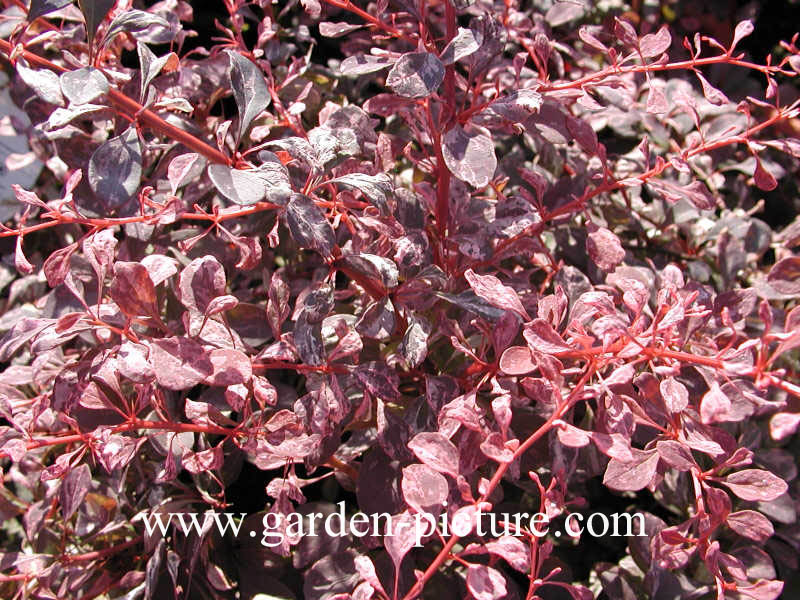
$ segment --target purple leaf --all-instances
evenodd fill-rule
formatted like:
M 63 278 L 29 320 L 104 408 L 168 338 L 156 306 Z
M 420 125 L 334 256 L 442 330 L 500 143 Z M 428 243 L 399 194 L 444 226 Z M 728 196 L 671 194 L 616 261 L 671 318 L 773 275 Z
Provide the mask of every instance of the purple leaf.
M 96 150 L 89 161 L 88 170 L 88 177 L 89 185 L 102 203 L 110 209 L 117 210 L 125 206 L 135 193 L 139 186 L 142 172 L 142 161 L 141 148 L 135 127 L 129 127 L 124 133 L 117 137 L 111 138 Z
M 514 458 L 514 454 L 504 443 L 502 435 L 497 432 L 492 432 L 480 445 L 480 449 L 487 457 L 500 463 L 510 463 Z
M 395 401 L 399 399 L 400 395 L 398 388 L 398 379 L 396 373 L 383 363 L 375 362 L 361 364 L 354 372 L 356 377 L 367 389 L 372 395 L 387 401 Z
M 354 55 L 346 58 L 339 64 L 339 71 L 342 75 L 349 76 L 358 76 L 379 71 L 393 65 L 392 61 L 386 57 L 382 56 L 360 55 Z
M 158 384 L 170 390 L 182 390 L 189 389 L 202 382 L 214 374 L 214 366 L 206 354 L 202 345 L 193 339 L 184 337 L 160 338 L 152 341 L 150 360 L 152 364 L 157 366 L 155 373 Z
M 224 296 L 219 296 L 211 300 L 208 304 L 205 310 L 205 316 L 211 316 L 232 310 L 239 305 L 239 301 L 235 296 L 229 295 L 222 295 Z
M 218 348 L 206 354 L 206 358 L 212 364 L 213 373 L 204 379 L 204 383 L 208 385 L 225 387 L 239 384 L 243 384 L 249 381 L 252 375 L 252 367 L 250 359 L 247 355 L 237 350 Z
M 320 34 L 325 37 L 334 38 L 341 37 L 363 27 L 363 25 L 357 25 L 341 22 L 333 22 L 323 21 L 318 24 Z
M 68 474 L 64 477 L 59 493 L 62 515 L 62 519 L 65 521 L 69 520 L 83 501 L 91 486 L 92 480 L 91 472 L 87 464 L 82 464 L 70 470 Z
M 139 263 L 119 261 L 114 264 L 114 277 L 109 288 L 109 294 L 121 311 L 130 317 L 137 317 L 146 316 L 158 319 L 158 309 L 156 305 L 156 299 L 155 288 L 146 268 Z
M 502 574 L 494 568 L 483 565 L 470 565 L 467 572 L 467 587 L 476 600 L 497 600 L 506 597 L 507 592 L 506 581 Z
M 533 351 L 548 354 L 552 354 L 572 350 L 549 323 L 543 319 L 537 318 L 526 324 L 523 333 L 524 337 L 528 343 L 529 348 Z
M 22 247 L 23 235 L 17 235 L 15 243 L 15 247 L 14 262 L 15 266 L 20 273 L 27 275 L 33 272 L 35 268 L 25 256 Z
M 640 51 L 645 58 L 653 58 L 659 56 L 668 50 L 671 44 L 671 36 L 667 25 L 663 25 L 655 34 L 647 34 L 642 37 L 639 42 Z
M 228 50 L 227 54 L 230 62 L 230 74 L 233 93 L 239 112 L 239 125 L 237 131 L 237 141 L 243 137 L 256 117 L 267 108 L 270 97 L 264 77 L 259 67 L 258 67 L 238 52 Z
M 441 433 L 435 432 L 421 432 L 408 442 L 408 446 L 411 450 L 423 463 L 441 473 L 448 474 L 455 478 L 459 472 L 459 452 L 455 445 Z
M 117 365 L 121 375 L 137 383 L 146 383 L 154 380 L 154 372 L 153 367 L 148 359 L 148 347 L 143 345 L 127 341 L 119 347 L 117 354 Z
M 529 348 L 525 346 L 513 346 L 506 349 L 500 358 L 499 365 L 501 371 L 508 375 L 524 375 L 533 372 L 538 367 L 534 362 Z
M 398 95 L 409 98 L 421 98 L 429 96 L 440 86 L 444 78 L 445 68 L 441 61 L 433 54 L 426 52 L 415 52 L 405 54 L 397 61 L 388 74 L 386 80 L 386 85 L 392 89 Z
M 207 167 L 209 177 L 219 193 L 232 202 L 239 205 L 252 205 L 265 200 L 267 196 L 267 182 L 256 170 L 241 170 L 218 164 L 212 164 Z
M 688 471 L 697 466 L 693 456 L 689 447 L 679 441 L 671 440 L 661 440 L 656 443 L 657 451 L 661 459 L 668 465 L 681 471 Z
M 28 11 L 27 18 L 28 22 L 32 22 L 37 18 L 60 9 L 72 3 L 71 0 L 32 0 Z
M 698 78 L 700 80 L 705 98 L 712 104 L 719 106 L 730 102 L 723 92 L 711 85 L 708 81 L 699 71 L 695 71 L 695 74 Z
M 199 171 L 204 164 L 201 155 L 194 153 L 186 153 L 178 156 L 172 159 L 168 167 L 167 178 L 171 186 L 171 190 L 173 195 L 194 176 L 199 175 Z
M 301 248 L 312 248 L 317 251 L 325 258 L 331 258 L 336 244 L 334 231 L 324 214 L 309 197 L 302 194 L 294 194 L 286 208 L 286 217 L 291 235 Z
M 713 382 L 710 389 L 702 398 L 700 408 L 701 419 L 704 424 L 723 422 L 730 420 L 731 402 L 730 398 L 724 394 L 717 383 Z
M 386 215 L 390 213 L 388 199 L 394 192 L 394 187 L 390 178 L 386 175 L 382 173 L 374 175 L 368 175 L 361 173 L 351 173 L 328 181 L 331 183 L 336 183 L 355 190 L 359 190 L 366 198 L 378 208 L 382 215 Z
M 765 191 L 769 191 L 774 190 L 777 186 L 777 181 L 773 175 L 764 167 L 762 162 L 757 156 L 755 157 L 756 163 L 756 167 L 754 173 L 754 180 L 758 188 Z
M 587 227 L 588 232 L 586 244 L 587 252 L 592 261 L 601 269 L 605 271 L 612 271 L 621 263 L 625 256 L 625 251 L 622 246 L 618 237 L 605 227 L 600 227 L 588 222 Z
M 470 286 L 477 295 L 496 307 L 516 313 L 525 321 L 529 321 L 530 319 L 517 294 L 513 288 L 503 285 L 498 278 L 492 275 L 478 275 L 471 269 L 467 269 L 464 275 Z
M 65 71 L 60 77 L 60 83 L 63 94 L 68 99 L 71 104 L 78 105 L 90 103 L 100 96 L 109 92 L 109 86 L 108 81 L 101 71 L 92 67 L 85 67 L 72 71 Z
M 456 35 L 445 47 L 441 52 L 440 59 L 444 65 L 450 65 L 471 54 L 478 50 L 481 40 L 477 39 L 474 31 L 459 27 Z
M 84 255 L 90 263 L 98 277 L 99 282 L 103 280 L 113 262 L 114 258 L 117 241 L 111 229 L 103 229 L 83 241 L 82 247 Z
M 726 522 L 729 527 L 738 534 L 755 541 L 759 543 L 763 543 L 774 534 L 774 529 L 769 519 L 759 512 L 750 510 L 742 510 L 728 515 Z
M 639 43 L 638 37 L 634 28 L 631 24 L 624 20 L 615 17 L 614 29 L 614 33 L 618 40 L 626 46 L 633 48 L 637 47 Z
M 530 550 L 526 544 L 516 537 L 507 535 L 488 542 L 485 545 L 486 550 L 492 554 L 502 557 L 511 566 L 519 572 L 526 573 L 530 570 L 531 564 Z
M 495 172 L 497 165 L 497 160 L 492 139 L 489 135 L 476 130 L 468 132 L 459 125 L 455 125 L 443 135 L 442 153 L 445 163 L 450 171 L 461 180 L 477 188 L 482 188 L 488 185 Z
M 660 114 L 668 112 L 670 109 L 666 97 L 661 89 L 656 85 L 651 82 L 646 103 L 646 109 L 648 113 Z
M 572 136 L 578 143 L 582 149 L 589 154 L 593 154 L 597 151 L 598 142 L 597 135 L 591 125 L 584 119 L 569 116 L 566 120 L 566 125 L 567 129 Z
M 418 532 L 415 518 L 405 510 L 403 513 L 394 516 L 387 522 L 385 534 L 383 539 L 386 550 L 392 559 L 396 573 L 399 569 L 404 557 L 419 541 L 417 538 Z
M 623 491 L 638 491 L 649 485 L 655 474 L 659 459 L 658 453 L 654 450 L 644 451 L 636 449 L 632 449 L 634 460 L 630 462 L 623 462 L 612 458 L 609 462 L 604 476 L 603 483 L 614 490 Z
M 753 32 L 754 28 L 753 23 L 749 20 L 743 20 L 736 25 L 734 32 L 734 37 L 730 48 L 731 54 L 736 46 L 740 40 L 749 35 Z
M 61 285 L 65 280 L 70 271 L 70 258 L 77 249 L 77 242 L 57 250 L 50 255 L 42 267 L 48 282 L 51 287 L 55 287 Z
M 426 320 L 421 317 L 413 317 L 410 321 L 403 338 L 402 342 L 398 350 L 404 358 L 407 365 L 412 368 L 420 366 L 425 359 L 428 351 L 428 340 L 432 330 L 431 324 Z M 358 338 L 359 351 L 361 347 L 360 338 Z M 351 332 L 357 337 L 356 332 Z
M 751 501 L 769 501 L 774 500 L 785 493 L 788 488 L 787 482 L 768 471 L 757 469 L 746 469 L 730 474 L 719 481 L 724 484 L 741 499 Z
M 767 277 L 768 283 L 777 291 L 783 294 L 794 295 L 800 294 L 800 256 L 787 256 L 774 264 Z
M 583 16 L 586 11 L 586 7 L 580 3 L 568 0 L 564 1 L 557 1 L 550 7 L 545 16 L 545 19 L 551 27 L 558 27 Z
M 737 585 L 737 592 L 742 595 L 758 600 L 776 600 L 781 597 L 784 587 L 784 581 L 759 579 L 753 584 L 748 586 L 742 585 Z
M 781 412 L 775 414 L 770 421 L 770 432 L 771 436 L 774 440 L 779 441 L 794 434 L 800 426 L 800 413 L 793 413 Z
M 179 300 L 187 309 L 201 314 L 205 314 L 211 302 L 216 298 L 225 294 L 226 280 L 224 269 L 215 256 L 208 255 L 195 259 L 181 271 L 176 294 Z
M 46 69 L 31 69 L 24 58 L 20 58 L 16 63 L 16 69 L 17 73 L 25 84 L 34 90 L 35 93 L 45 102 L 59 106 L 64 106 L 59 77 L 51 71 Z
M 424 513 L 437 514 L 448 495 L 448 483 L 444 476 L 426 465 L 422 464 L 413 464 L 403 469 L 402 490 L 405 501 L 418 513 Z
M 190 473 L 197 474 L 221 468 L 223 461 L 223 453 L 222 444 L 199 452 L 188 452 L 183 455 L 182 460 L 183 467 Z

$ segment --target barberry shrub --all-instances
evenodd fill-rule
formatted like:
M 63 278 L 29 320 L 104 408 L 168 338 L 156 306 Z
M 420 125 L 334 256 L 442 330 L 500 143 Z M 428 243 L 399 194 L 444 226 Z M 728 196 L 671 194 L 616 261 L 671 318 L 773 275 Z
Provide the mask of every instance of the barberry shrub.
M 749 19 L 703 36 L 673 3 L 623 5 L 547 0 L 376 0 L 226 1 L 219 6 L 170 0 L 134 9 L 130 0 L 3 0 L 0 46 L 14 99 L 30 120 L 5 119 L 2 127 L 27 136 L 32 154 L 5 156 L 10 170 L 37 158 L 46 165 L 33 189 L 13 186 L 14 203 L 2 228 L 0 423 L 2 541 L 0 595 L 5 598 L 259 598 L 356 599 L 774 599 L 798 594 L 797 460 L 800 246 L 798 38 L 774 42 L 763 61 L 746 49 L 757 32 Z M 641 512 L 645 534 L 629 538 L 560 536 L 525 527 L 478 535 L 476 514 L 546 513 L 555 524 L 567 513 Z M 333 513 L 341 501 L 346 514 L 393 514 L 393 530 L 298 536 L 280 516 Z M 174 521 L 164 535 L 146 530 L 145 515 L 210 511 L 243 513 L 240 536 L 224 535 L 210 524 L 188 535 Z M 409 523 L 420 512 L 446 518 L 459 529 L 418 538 Z M 271 513 L 281 544 L 261 545 L 261 521 Z

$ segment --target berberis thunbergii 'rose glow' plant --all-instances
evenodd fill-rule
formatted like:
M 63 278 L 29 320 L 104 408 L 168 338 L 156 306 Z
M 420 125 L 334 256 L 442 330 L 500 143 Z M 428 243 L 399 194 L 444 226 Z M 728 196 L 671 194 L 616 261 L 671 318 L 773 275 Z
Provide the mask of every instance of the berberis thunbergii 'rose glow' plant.
M 40 160 L 45 165 L 35 185 L 7 190 L 14 202 L 3 205 L 0 336 L 1 594 L 2 598 L 307 599 L 773 599 L 800 594 L 797 460 L 800 417 L 800 221 L 797 217 L 800 138 L 797 38 L 768 40 L 767 56 L 756 56 L 750 44 L 775 34 L 742 17 L 702 31 L 689 3 L 484 0 L 340 0 L 184 2 L 1 0 L 0 49 L 11 95 L 30 120 L 3 116 L 2 130 L 28 136 L 31 154 L 4 154 L 5 170 Z M 512 515 L 541 512 L 555 524 L 571 513 L 638 512 L 645 534 L 626 538 L 566 536 L 513 526 L 497 536 L 478 530 L 476 514 Z M 388 513 L 401 525 L 424 513 L 459 525 L 418 539 L 412 527 L 301 536 L 287 528 L 288 515 L 332 514 L 340 505 L 347 515 Z M 238 537 L 208 525 L 188 534 L 174 522 L 162 533 L 146 527 L 146 516 L 211 511 L 237 513 Z M 271 514 L 281 542 L 267 547 L 253 534 Z

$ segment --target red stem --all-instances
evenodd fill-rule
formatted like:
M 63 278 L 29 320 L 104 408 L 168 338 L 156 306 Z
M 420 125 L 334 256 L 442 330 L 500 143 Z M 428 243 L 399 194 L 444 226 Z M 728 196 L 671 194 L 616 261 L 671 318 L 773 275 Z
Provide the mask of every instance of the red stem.
M 213 162 L 232 166 L 232 159 L 202 140 L 183 130 L 163 120 L 157 115 L 115 89 L 110 89 L 108 93 L 109 98 L 115 107 L 132 119 L 141 123 L 183 144 L 188 148 L 204 156 Z M 58 73 L 62 73 L 69 70 L 29 51 L 23 50 L 18 54 L 25 58 L 30 64 L 49 69 Z M 7 41 L 0 39 L 0 50 L 6 58 L 10 57 L 13 50 L 12 45 Z
M 478 504 L 487 501 L 512 463 L 521 456 L 551 429 L 555 421 L 562 418 L 578 398 L 583 387 L 595 372 L 594 364 L 584 374 L 570 394 L 544 424 L 543 424 L 524 441 L 514 453 L 512 461 L 500 464 L 489 483 L 485 492 L 476 503 Z M 420 594 L 426 582 L 435 574 L 438 569 L 448 558 L 451 550 L 460 539 L 457 535 L 452 535 L 434 560 L 416 582 L 410 591 L 404 596 L 402 600 L 412 600 Z

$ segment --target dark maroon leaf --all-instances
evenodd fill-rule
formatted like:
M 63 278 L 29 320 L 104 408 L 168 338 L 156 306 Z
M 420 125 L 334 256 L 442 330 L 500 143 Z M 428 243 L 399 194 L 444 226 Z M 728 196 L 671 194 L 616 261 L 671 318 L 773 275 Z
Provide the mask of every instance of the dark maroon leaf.
M 358 366 L 354 372 L 359 381 L 363 384 L 372 395 L 388 401 L 395 401 L 399 399 L 398 382 L 397 375 L 386 364 L 377 362 L 370 362 Z
M 89 44 L 90 48 L 93 44 L 94 37 L 99 27 L 115 4 L 115 0 L 79 0 L 80 9 L 84 17 Z
M 146 268 L 139 263 L 127 262 L 121 262 L 114 263 L 114 277 L 109 287 L 109 294 L 121 311 L 130 317 L 140 317 L 144 316 L 158 318 L 159 312 L 156 303 L 156 297 L 155 288 Z
M 783 294 L 795 295 L 800 294 L 800 257 L 796 256 L 788 256 L 778 261 L 770 270 L 767 280 L 774 289 Z
M 230 73 L 232 89 L 239 113 L 239 123 L 237 131 L 237 139 L 241 139 L 247 132 L 254 119 L 267 108 L 270 97 L 262 72 L 258 67 L 238 52 L 228 51 L 227 55 L 230 62 Z
M 27 20 L 32 23 L 37 18 L 60 9 L 72 3 L 71 0 L 32 0 L 28 9 Z
M 774 190 L 777 186 L 777 182 L 775 178 L 763 165 L 760 159 L 756 158 L 756 166 L 754 174 L 754 180 L 759 189 L 770 191 Z
M 92 481 L 92 477 L 90 469 L 87 464 L 81 464 L 71 470 L 63 479 L 60 490 L 60 498 L 62 517 L 65 521 L 70 519 L 81 504 L 90 488 Z
M 301 248 L 312 248 L 317 251 L 325 258 L 331 258 L 336 244 L 335 237 L 333 229 L 325 216 L 309 197 L 302 194 L 294 194 L 286 209 L 286 217 L 291 235 Z

